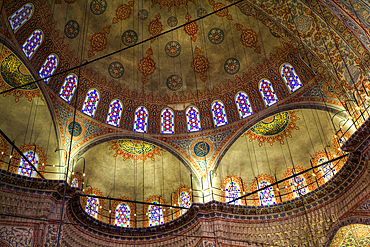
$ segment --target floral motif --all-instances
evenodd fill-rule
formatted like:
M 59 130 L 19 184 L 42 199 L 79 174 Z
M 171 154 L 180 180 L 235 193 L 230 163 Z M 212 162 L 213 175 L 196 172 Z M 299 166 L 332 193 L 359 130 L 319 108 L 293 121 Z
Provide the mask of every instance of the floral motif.
M 250 29 L 241 29 L 244 27 L 240 24 L 236 24 L 237 30 L 242 32 L 241 35 L 241 41 L 244 46 L 248 48 L 255 47 L 254 53 L 255 52 L 259 54 L 261 53 L 261 47 L 259 46 L 257 46 L 258 40 L 258 36 L 256 32 L 254 30 Z
M 113 18 L 112 23 L 113 24 L 119 23 L 118 22 L 118 20 L 125 20 L 130 17 L 131 13 L 131 8 L 135 7 L 134 6 L 134 1 L 131 1 L 127 3 L 129 4 L 121 4 L 121 5 L 117 7 L 116 12 L 116 16 Z
M 106 49 L 107 43 L 107 39 L 106 34 L 109 34 L 110 32 L 110 26 L 106 28 L 104 28 L 104 32 L 99 32 L 92 35 L 90 40 L 91 50 L 89 50 L 88 55 L 89 58 L 93 57 L 95 55 L 94 51 L 101 51 L 105 49 Z
M 147 55 L 147 56 L 141 59 L 138 64 L 138 69 L 141 74 L 143 74 L 142 81 L 143 85 L 145 85 L 146 84 L 148 80 L 147 77 L 152 74 L 153 74 L 156 68 L 156 64 L 152 58 L 151 59 L 151 55 L 153 55 L 153 52 L 151 48 L 149 48 L 146 53 Z
M 221 17 L 225 17 L 229 20 L 232 20 L 232 18 L 231 14 L 228 13 L 228 8 L 226 8 L 224 7 L 226 7 L 226 5 L 222 3 L 218 2 L 217 3 L 213 0 L 209 0 L 209 4 L 213 6 L 213 11 L 216 11 L 220 9 L 224 8 L 224 9 L 215 13 L 217 16 Z
M 160 14 L 158 14 L 154 17 L 156 18 L 150 22 L 148 26 L 148 30 L 151 35 L 151 42 L 154 42 L 156 38 L 154 37 L 160 34 L 163 30 L 163 26 L 161 22 L 160 21 L 161 17 Z M 152 38 L 153 37 L 155 38 Z
M 201 75 L 200 78 L 204 83 L 208 77 L 204 74 L 208 71 L 209 67 L 210 64 L 209 59 L 202 55 L 200 55 L 201 51 L 198 47 L 195 47 L 194 53 L 197 54 L 197 55 L 192 62 L 191 68 L 197 73 Z
M 187 21 L 185 22 L 190 24 L 184 25 L 184 30 L 187 35 L 191 36 L 191 40 L 194 42 L 195 42 L 197 37 L 195 35 L 197 34 L 198 30 L 198 26 L 197 22 L 196 22 L 189 23 L 190 22 L 191 22 L 191 17 L 188 13 L 185 18 Z
M 178 10 L 180 5 L 185 5 L 183 6 L 188 7 L 188 2 L 196 3 L 193 1 L 195 0 L 150 0 L 152 1 L 152 5 L 151 7 L 153 8 L 155 4 L 158 4 L 160 8 L 160 10 L 163 6 L 167 6 L 168 7 L 168 11 L 170 11 L 173 6 L 177 7 Z

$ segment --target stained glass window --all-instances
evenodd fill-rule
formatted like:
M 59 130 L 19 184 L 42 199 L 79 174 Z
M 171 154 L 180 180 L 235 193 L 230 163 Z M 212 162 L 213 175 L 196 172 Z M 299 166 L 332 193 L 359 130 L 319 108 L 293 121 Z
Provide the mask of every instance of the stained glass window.
M 296 176 L 295 178 L 290 179 L 290 185 L 293 191 L 294 197 L 296 198 L 302 195 L 306 194 L 308 189 L 307 189 L 305 180 L 304 178 L 300 176 Z
M 243 92 L 239 92 L 236 96 L 235 100 L 239 113 L 241 119 L 245 118 L 253 114 L 252 108 L 249 101 L 247 94 Z
M 130 223 L 130 208 L 127 204 L 123 203 L 122 203 L 118 205 L 116 209 L 115 220 L 115 226 L 125 227 L 129 227 Z
M 30 176 L 34 177 L 36 173 L 33 169 L 31 165 L 22 157 L 20 162 L 18 170 L 18 174 L 25 176 L 32 177 Z M 37 169 L 37 168 L 39 161 L 38 155 L 33 151 L 28 151 L 24 153 L 24 156 L 31 162 L 33 166 Z
M 163 211 L 161 206 L 155 205 L 150 205 L 148 210 L 149 218 L 149 226 L 154 226 L 159 225 L 164 223 Z M 157 202 L 153 202 L 154 204 L 158 204 Z
M 134 131 L 143 133 L 147 133 L 148 117 L 148 112 L 146 108 L 142 106 L 141 106 L 137 108 L 135 112 L 134 125 Z
M 168 108 L 166 108 L 162 110 L 161 115 L 161 133 L 164 134 L 173 134 L 175 133 L 174 114 L 172 110 Z
M 225 190 L 226 192 L 226 202 L 229 202 L 239 197 L 240 197 L 240 188 L 238 184 L 232 181 L 228 183 Z M 238 200 L 233 202 L 230 204 L 239 205 L 240 205 L 240 200 Z
M 200 131 L 201 129 L 200 115 L 198 109 L 195 107 L 192 106 L 188 107 L 186 111 L 186 115 L 188 130 L 189 132 L 193 132 Z
M 98 212 L 99 202 L 98 198 L 92 197 L 88 197 L 85 211 L 92 217 L 97 218 Z
M 53 74 L 58 65 L 58 58 L 56 55 L 52 54 L 48 56 L 45 62 L 41 68 L 39 72 L 39 75 L 41 78 L 46 78 L 44 80 L 46 83 L 48 82 L 50 78 L 47 78 L 45 77 L 47 77 Z
M 96 89 L 92 89 L 88 91 L 82 110 L 82 112 L 86 114 L 91 117 L 93 117 L 95 112 L 100 98 L 99 93 Z
M 180 194 L 179 199 L 179 206 L 187 208 L 190 208 L 191 204 L 191 202 L 190 197 L 188 193 L 184 191 L 183 190 Z M 187 210 L 185 209 L 181 209 L 181 215 L 185 213 L 186 213 Z
M 268 187 L 268 188 L 258 192 L 261 205 L 261 206 L 265 206 L 272 205 L 276 203 L 274 192 L 272 187 Z M 266 187 L 270 185 L 270 183 L 266 181 L 261 181 L 259 184 L 259 189 Z
M 73 178 L 71 183 L 71 187 L 78 187 L 78 182 L 77 178 Z
M 285 65 L 281 66 L 281 75 L 289 89 L 291 93 L 303 86 L 303 85 L 298 76 L 295 72 L 294 68 L 291 65 L 287 64 L 283 64 Z
M 278 100 L 271 83 L 268 80 L 264 79 L 260 81 L 260 84 L 259 89 L 267 107 L 268 107 L 278 102 Z
M 215 101 L 212 105 L 212 111 L 214 123 L 215 127 L 223 126 L 223 125 L 227 124 L 227 120 L 225 108 L 222 102 L 220 101 Z
M 13 31 L 14 32 L 15 32 L 26 22 L 32 17 L 33 11 L 33 5 L 29 3 L 28 3 L 24 5 L 18 10 L 9 17 L 8 18 L 10 25 Z
M 327 163 L 319 168 L 319 169 L 321 172 L 325 182 L 329 181 L 334 175 L 335 175 L 336 171 L 334 167 L 332 167 L 332 163 Z M 322 164 L 323 163 L 328 161 L 327 157 L 323 157 L 318 160 L 318 165 Z
M 73 74 L 69 74 L 65 79 L 64 83 L 60 91 L 59 96 L 64 100 L 69 103 L 70 103 L 71 100 L 77 85 L 77 76 Z
M 27 58 L 30 59 L 37 49 L 41 44 L 43 40 L 43 34 L 41 30 L 37 29 L 32 33 L 23 45 L 22 48 Z
M 107 124 L 109 124 L 118 127 L 120 122 L 121 116 L 123 110 L 123 106 L 120 100 L 116 99 L 115 99 L 111 101 L 110 106 L 110 107 L 107 118 Z

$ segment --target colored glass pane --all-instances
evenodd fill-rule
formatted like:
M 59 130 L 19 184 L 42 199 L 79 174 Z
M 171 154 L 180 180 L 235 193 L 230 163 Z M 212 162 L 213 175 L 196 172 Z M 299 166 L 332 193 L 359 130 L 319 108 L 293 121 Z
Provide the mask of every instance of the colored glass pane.
M 82 110 L 82 112 L 90 116 L 91 117 L 93 117 L 97 107 L 97 105 L 99 101 L 99 92 L 95 89 L 91 89 L 87 94 Z
M 32 15 L 33 11 L 33 7 L 32 5 L 28 3 L 21 7 L 21 8 L 8 18 L 9 20 L 10 25 L 14 33 L 15 32 L 25 23 L 25 22 L 29 20 Z
M 179 199 L 179 204 L 181 207 L 190 208 L 191 204 L 191 202 L 190 197 L 188 193 L 184 191 L 183 190 L 180 194 Z M 187 210 L 185 209 L 181 209 L 181 215 L 185 213 L 186 213 Z
M 226 115 L 225 108 L 222 102 L 218 101 L 217 101 L 212 104 L 212 110 L 214 123 L 215 127 L 223 126 L 223 125 L 227 124 L 227 120 Z
M 98 198 L 90 197 L 88 197 L 85 211 L 92 217 L 97 218 L 98 212 L 99 202 Z
M 148 112 L 146 108 L 141 106 L 142 107 L 138 107 L 135 112 L 134 127 L 134 131 L 143 133 L 147 133 L 148 117 Z
M 240 197 L 240 188 L 238 184 L 234 182 L 231 182 L 227 184 L 226 189 L 226 202 L 229 202 L 239 197 Z M 240 200 L 238 200 L 233 202 L 230 204 L 239 205 L 240 205 Z
M 247 94 L 243 92 L 239 92 L 236 97 L 236 103 L 239 113 L 241 119 L 245 118 L 253 114 L 252 108 L 249 101 Z
M 77 78 L 75 75 L 71 74 L 67 76 L 62 87 L 60 91 L 59 96 L 67 102 L 70 103 L 72 97 L 76 88 L 77 84 Z
M 121 116 L 123 109 L 122 103 L 117 99 L 116 99 L 111 102 L 110 107 L 107 118 L 107 124 L 109 124 L 118 127 L 120 122 Z
M 327 163 L 319 168 L 319 169 L 322 173 L 322 175 L 324 179 L 325 182 L 329 181 L 334 176 L 336 172 L 335 168 L 332 167 L 332 163 Z M 329 160 L 325 157 L 321 158 L 320 158 L 318 162 L 318 165 L 322 164 Z
M 261 205 L 264 206 L 272 205 L 276 203 L 275 198 L 275 197 L 272 186 L 262 190 L 258 192 Z M 261 181 L 259 184 L 259 189 L 264 188 L 270 185 L 270 183 L 266 181 Z
M 296 176 L 296 177 L 290 180 L 290 185 L 293 191 L 293 193 L 295 198 L 300 196 L 306 194 L 307 192 L 305 185 L 305 181 L 303 177 L 299 176 Z
M 25 54 L 27 58 L 29 58 L 34 54 L 37 49 L 41 44 L 43 39 L 43 33 L 40 31 L 42 30 L 35 30 L 22 46 L 22 49 Z
M 173 111 L 167 108 L 161 111 L 161 133 L 166 134 L 173 134 L 175 133 L 174 116 Z
M 271 83 L 268 80 L 264 79 L 263 79 L 260 84 L 260 91 L 263 98 L 267 107 L 268 107 L 276 103 L 278 100 Z
M 161 206 L 155 205 L 150 205 L 149 208 L 148 212 L 149 216 L 149 224 L 150 226 L 154 226 L 159 225 L 164 223 L 163 216 L 163 211 Z M 157 202 L 153 202 L 154 204 L 158 204 Z
M 72 187 L 78 187 L 78 182 L 77 178 L 73 178 L 75 179 L 72 179 L 71 186 Z
M 200 115 L 198 109 L 192 106 L 190 106 L 186 111 L 187 124 L 189 133 L 190 132 L 194 132 L 202 130 L 201 129 Z
M 122 203 L 118 205 L 116 209 L 115 220 L 115 226 L 125 227 L 129 227 L 130 217 L 130 209 L 128 205 L 124 203 Z
M 49 55 L 45 62 L 41 68 L 39 72 L 39 76 L 42 78 L 46 78 L 46 79 L 43 80 L 47 83 L 48 82 L 50 78 L 47 78 L 45 77 L 51 76 L 57 67 L 58 63 L 58 59 L 57 56 L 53 55 Z
M 291 65 L 285 64 L 281 67 L 281 74 L 291 93 L 303 86 L 298 76 L 295 72 L 293 67 Z
M 30 164 L 22 157 L 20 162 L 18 170 L 18 174 L 25 176 L 32 177 L 30 176 L 34 177 L 36 172 L 35 172 Z M 28 151 L 24 153 L 24 156 L 31 162 L 33 166 L 37 169 L 38 163 L 39 163 L 39 159 L 37 155 L 34 151 Z

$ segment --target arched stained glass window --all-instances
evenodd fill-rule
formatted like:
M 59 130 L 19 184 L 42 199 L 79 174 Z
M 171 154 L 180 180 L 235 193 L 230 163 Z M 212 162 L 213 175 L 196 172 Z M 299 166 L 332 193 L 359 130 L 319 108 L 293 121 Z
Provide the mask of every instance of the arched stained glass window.
M 333 166 L 331 162 L 320 167 L 319 169 L 321 172 L 325 182 L 327 182 L 335 175 L 336 171 L 336 170 Z M 323 164 L 323 163 L 328 161 L 327 157 L 323 157 L 318 160 L 318 165 Z
M 236 94 L 235 100 L 238 110 L 239 114 L 241 119 L 245 118 L 253 114 L 252 108 L 247 95 L 245 92 L 240 92 Z
M 140 106 L 136 109 L 135 113 L 134 122 L 134 131 L 143 133 L 147 133 L 148 117 L 149 116 L 148 111 L 145 107 L 141 106 Z
M 214 123 L 215 127 L 223 126 L 223 125 L 227 124 L 227 120 L 225 108 L 222 102 L 220 101 L 215 101 L 212 105 L 212 111 Z
M 70 103 L 71 100 L 73 96 L 75 90 L 77 86 L 77 81 L 78 79 L 76 75 L 74 74 L 69 74 L 65 79 L 63 86 L 61 88 L 59 95 L 62 99 L 69 103 Z
M 163 211 L 161 206 L 155 205 L 150 205 L 148 210 L 149 220 L 149 226 L 154 226 L 159 225 L 164 223 Z M 154 204 L 158 204 L 157 202 L 153 202 Z
M 37 29 L 31 34 L 24 44 L 23 43 L 22 49 L 28 59 L 30 59 L 32 56 L 36 51 L 41 44 L 43 40 L 43 34 L 41 30 Z
M 98 212 L 99 202 L 98 198 L 92 197 L 88 197 L 85 211 L 92 217 L 97 218 Z
M 41 68 L 39 72 L 39 76 L 46 79 L 43 80 L 47 83 L 48 82 L 50 78 L 47 78 L 45 77 L 47 77 L 53 74 L 56 69 L 58 65 L 58 57 L 54 54 L 52 54 L 48 56 L 45 62 Z
M 32 177 L 34 177 L 36 173 L 33 169 L 31 165 L 22 157 L 20 162 L 18 170 L 18 174 L 25 176 Z M 39 158 L 37 154 L 33 151 L 28 151 L 24 153 L 24 156 L 31 162 L 33 166 L 37 169 L 38 164 L 39 162 Z
M 84 104 L 82 108 L 82 112 L 91 117 L 93 117 L 95 112 L 100 98 L 99 93 L 96 89 L 92 89 L 88 91 Z
M 281 75 L 285 82 L 291 93 L 303 86 L 303 85 L 298 76 L 295 72 L 294 68 L 289 64 L 283 64 L 281 67 Z
M 306 183 L 305 179 L 301 176 L 297 176 L 294 178 L 290 179 L 290 185 L 292 189 L 295 198 L 296 198 L 307 193 L 308 192 L 308 188 L 306 187 Z
M 265 79 L 261 80 L 259 88 L 259 89 L 267 107 L 268 107 L 278 102 L 278 99 L 271 84 L 269 80 Z
M 229 202 L 239 197 L 240 197 L 240 188 L 238 184 L 232 181 L 230 181 L 227 185 L 225 190 L 226 192 L 226 202 Z M 231 203 L 232 204 L 237 205 L 241 205 L 240 202 L 240 200 L 238 200 Z
M 200 131 L 201 129 L 200 115 L 198 110 L 196 107 L 192 106 L 189 106 L 186 111 L 186 115 L 188 130 L 189 132 L 193 132 Z
M 127 204 L 123 203 L 122 203 L 117 206 L 115 216 L 115 226 L 125 227 L 129 227 L 130 225 L 130 208 Z
M 272 187 L 268 187 L 268 188 L 258 192 L 261 205 L 261 206 L 265 206 L 272 205 L 276 203 L 274 192 Z M 261 181 L 258 186 L 259 188 L 260 189 L 266 187 L 270 185 L 270 183 L 266 181 Z
M 73 178 L 71 183 L 71 187 L 78 187 L 78 182 L 77 178 Z
M 123 106 L 120 100 L 116 99 L 115 99 L 111 101 L 109 110 L 106 123 L 114 126 L 118 127 L 121 119 L 121 115 L 123 110 Z
M 10 25 L 14 33 L 25 23 L 32 17 L 33 11 L 34 6 L 30 3 L 28 3 L 24 5 L 18 10 L 10 16 L 8 18 Z
M 175 133 L 174 114 L 172 110 L 168 108 L 166 108 L 162 110 L 161 115 L 161 133 L 164 134 L 173 134 Z
M 182 191 L 179 196 L 179 206 L 187 208 L 190 208 L 191 204 L 191 202 L 190 197 L 188 193 L 184 191 Z M 185 209 L 181 209 L 181 215 L 187 212 L 187 210 Z

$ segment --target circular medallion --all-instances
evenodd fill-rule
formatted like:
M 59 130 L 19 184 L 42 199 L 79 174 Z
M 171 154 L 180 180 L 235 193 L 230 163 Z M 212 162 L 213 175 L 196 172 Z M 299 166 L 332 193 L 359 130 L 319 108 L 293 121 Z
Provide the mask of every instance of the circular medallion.
M 208 13 L 206 9 L 202 8 L 199 8 L 197 11 L 197 15 L 198 17 L 202 17 Z
M 131 30 L 128 30 L 124 32 L 122 36 L 122 42 L 127 46 L 131 46 L 137 43 L 138 39 L 137 33 L 135 31 Z
M 119 62 L 114 62 L 110 64 L 108 68 L 108 73 L 109 71 L 110 76 L 116 79 L 122 77 L 124 73 L 124 69 L 123 65 Z
M 172 57 L 176 57 L 180 54 L 181 50 L 181 45 L 176 41 L 172 41 L 168 42 L 165 46 L 165 51 L 168 56 Z
M 240 64 L 238 60 L 235 58 L 231 58 L 227 59 L 224 65 L 224 67 L 225 71 L 229 74 L 234 74 L 238 72 L 240 68 Z
M 100 15 L 100 14 L 104 13 L 107 7 L 107 3 L 106 0 L 92 0 L 92 1 L 90 5 L 91 12 L 96 15 Z
M 64 32 L 67 37 L 71 39 L 74 39 L 79 33 L 79 25 L 75 20 L 71 20 L 66 23 Z
M 302 33 L 305 34 L 311 29 L 312 23 L 311 19 L 307 16 L 303 15 L 299 15 L 294 19 L 297 30 Z
M 209 159 L 213 152 L 213 146 L 211 142 L 207 139 L 199 139 L 195 141 L 194 141 L 191 146 L 191 152 L 194 157 L 199 160 Z
M 176 17 L 172 16 L 173 17 L 169 17 L 167 21 L 167 23 L 170 27 L 174 27 L 177 26 L 178 21 Z
M 138 13 L 138 18 L 141 20 L 146 20 L 148 17 L 148 11 L 145 9 L 141 9 Z
M 73 141 L 77 141 L 81 139 L 84 135 L 85 131 L 84 125 L 81 120 L 80 120 L 76 118 L 73 127 L 73 118 L 70 118 L 66 123 L 65 128 L 67 137 L 71 139 L 72 133 L 73 131 Z M 74 131 L 73 129 L 74 126 Z
M 167 86 L 170 90 L 176 91 L 180 89 L 182 86 L 182 78 L 178 75 L 172 75 L 168 77 L 166 82 Z
M 209 31 L 208 36 L 209 41 L 213 44 L 219 44 L 223 42 L 224 38 L 224 34 L 223 30 L 222 30 L 218 28 L 214 28 Z

